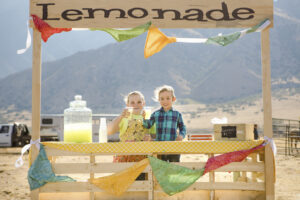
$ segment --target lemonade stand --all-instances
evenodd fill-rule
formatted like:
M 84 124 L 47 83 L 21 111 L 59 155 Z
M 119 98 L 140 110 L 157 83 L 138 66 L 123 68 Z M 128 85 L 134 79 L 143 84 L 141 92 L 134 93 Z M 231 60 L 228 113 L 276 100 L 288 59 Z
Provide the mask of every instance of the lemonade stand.
M 50 175 L 45 182 L 31 188 L 31 199 L 135 199 L 227 199 L 233 199 L 239 197 L 243 199 L 261 199 L 274 200 L 274 185 L 275 179 L 273 154 L 270 143 L 266 141 L 200 141 L 178 142 L 143 142 L 121 143 L 89 143 L 83 143 L 53 142 L 36 145 L 31 146 L 31 163 L 34 167 L 37 160 L 44 160 Z M 210 44 L 215 43 L 227 44 L 228 40 L 233 41 L 249 33 L 257 31 L 261 32 L 262 87 L 263 95 L 264 125 L 264 135 L 272 141 L 272 121 L 269 28 L 273 27 L 273 0 L 254 0 L 250 1 L 236 0 L 207 0 L 203 1 L 195 0 L 129 0 L 84 0 L 30 0 L 30 15 L 34 18 L 30 25 L 33 29 L 32 103 L 32 142 L 36 144 L 40 136 L 41 90 L 41 39 L 45 42 L 54 33 L 69 31 L 73 28 L 100 29 L 110 33 L 121 32 L 113 28 L 133 28 L 119 37 L 115 35 L 120 41 L 132 38 L 128 33 L 137 33 L 142 26 L 144 32 L 149 31 L 145 47 L 145 58 L 162 50 L 164 46 L 173 42 L 202 43 Z M 208 39 L 196 38 L 182 38 L 166 37 L 157 28 L 249 28 L 244 31 L 226 37 L 220 36 Z M 182 162 L 177 165 L 162 163 L 154 157 L 161 153 L 168 154 L 199 154 L 208 155 L 208 162 Z M 263 174 L 263 181 L 258 181 L 254 178 L 249 182 L 220 182 L 215 177 L 215 173 L 233 171 L 255 172 Z M 122 163 L 102 162 L 99 156 L 118 155 L 150 155 L 147 159 L 137 163 Z M 31 168 L 29 173 L 31 182 L 38 183 L 44 178 Z M 259 153 L 264 155 L 265 159 L 261 161 L 254 159 L 249 162 L 241 162 L 248 156 Z M 86 157 L 89 162 L 77 163 L 67 162 L 71 156 Z M 75 180 L 65 176 L 56 175 L 83 174 L 89 176 L 83 181 Z M 141 172 L 148 173 L 148 179 L 143 181 L 134 181 Z M 197 181 L 204 173 L 208 176 L 207 180 Z M 56 162 L 56 157 L 67 157 L 63 162 Z M 267 18 L 270 23 L 260 29 L 261 25 Z M 109 175 L 100 178 L 100 173 Z

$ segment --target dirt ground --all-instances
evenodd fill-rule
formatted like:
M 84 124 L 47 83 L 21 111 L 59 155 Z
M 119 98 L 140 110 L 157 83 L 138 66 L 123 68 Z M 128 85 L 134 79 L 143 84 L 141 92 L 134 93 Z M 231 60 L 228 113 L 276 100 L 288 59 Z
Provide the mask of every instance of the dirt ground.
M 30 192 L 28 183 L 26 178 L 28 169 L 28 157 L 26 154 L 24 157 L 25 161 L 24 165 L 20 168 L 15 168 L 14 163 L 20 155 L 20 148 L 0 148 L 0 200 L 30 200 Z M 293 156 L 285 156 L 284 139 L 276 139 L 277 149 L 278 147 L 278 153 L 276 157 L 276 200 L 299 200 L 300 198 L 300 152 Z M 188 157 L 184 159 L 193 159 L 192 157 Z

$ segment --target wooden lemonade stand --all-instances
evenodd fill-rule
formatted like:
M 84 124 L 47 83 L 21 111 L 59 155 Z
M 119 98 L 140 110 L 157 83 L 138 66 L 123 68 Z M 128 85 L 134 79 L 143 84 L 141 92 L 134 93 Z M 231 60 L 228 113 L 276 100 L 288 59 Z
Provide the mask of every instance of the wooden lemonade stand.
M 161 0 L 133 0 L 129 1 L 119 0 L 87 0 L 83 1 L 77 0 L 30 0 L 30 13 L 38 16 L 53 27 L 62 28 L 131 28 L 150 21 L 160 28 L 242 28 L 254 26 L 267 17 L 271 22 L 270 26 L 261 31 L 262 88 L 263 92 L 264 127 L 264 135 L 272 139 L 272 121 L 271 88 L 269 28 L 273 27 L 273 0 L 254 0 L 250 1 L 240 0 L 212 0 L 208 1 L 191 0 L 187 1 Z M 275 181 L 273 153 L 269 143 L 261 152 L 254 152 L 264 154 L 264 162 L 253 159 L 249 162 L 234 162 L 209 173 L 208 181 L 196 182 L 186 190 L 171 197 L 164 194 L 157 183 L 150 167 L 146 168 L 144 172 L 148 173 L 148 180 L 142 181 L 135 181 L 130 187 L 125 194 L 119 197 L 110 195 L 87 181 L 49 183 L 37 189 L 31 191 L 31 200 L 46 199 L 158 199 L 225 199 L 226 195 L 239 196 L 241 200 L 251 198 L 260 199 L 275 200 L 274 185 Z M 211 156 L 252 147 L 259 143 L 253 141 L 194 141 L 190 142 L 148 142 L 117 144 L 110 143 L 102 144 L 84 144 L 86 149 L 94 145 L 100 150 L 88 153 L 77 151 L 68 151 L 46 145 L 45 149 L 55 174 L 87 174 L 91 180 L 99 173 L 114 173 L 127 168 L 134 163 L 103 163 L 96 157 L 105 155 L 128 154 L 140 154 L 155 155 L 163 153 L 198 154 L 203 154 Z M 33 27 L 33 56 L 32 79 L 32 140 L 36 141 L 40 136 L 41 90 L 41 33 Z M 232 172 L 234 171 L 263 173 L 264 181 L 259 182 L 254 179 L 249 182 L 218 182 L 215 178 L 215 172 Z M 64 157 L 77 156 L 88 157 L 89 163 L 56 163 L 54 157 Z M 187 163 L 181 162 L 180 165 L 193 169 L 200 169 L 206 163 L 198 162 L 191 162 Z M 39 152 L 35 145 L 32 145 L 31 162 L 35 160 Z M 103 18 L 103 12 L 98 12 L 101 9 L 118 9 L 117 13 L 108 11 Z M 171 8 L 177 15 L 164 13 Z M 227 148 L 220 149 L 220 144 Z

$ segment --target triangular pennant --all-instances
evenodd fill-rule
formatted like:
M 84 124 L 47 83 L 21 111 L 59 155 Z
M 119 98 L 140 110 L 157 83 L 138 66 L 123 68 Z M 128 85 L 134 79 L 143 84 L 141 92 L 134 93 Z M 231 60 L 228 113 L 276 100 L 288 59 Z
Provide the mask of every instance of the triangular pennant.
M 92 28 L 89 29 L 93 31 L 97 30 L 104 31 L 110 34 L 115 40 L 119 42 L 131 39 L 140 35 L 147 31 L 151 25 L 151 22 L 147 22 L 149 23 L 144 24 L 128 30 L 122 30 L 106 28 L 102 29 Z
M 194 183 L 197 179 L 203 175 L 204 168 L 199 170 L 194 170 L 166 162 L 150 156 L 148 156 L 152 170 L 157 180 L 161 187 L 164 191 L 166 193 L 169 195 L 173 195 L 184 190 Z
M 28 181 L 30 186 L 30 190 L 33 190 L 38 188 L 44 185 L 49 182 L 74 182 L 75 180 L 67 176 L 56 176 L 53 171 L 52 168 L 51 164 L 47 157 L 46 153 L 42 144 L 40 144 L 40 151 L 36 159 L 30 168 L 28 172 Z
M 228 35 L 224 35 L 213 37 L 208 38 L 206 42 L 204 43 L 209 44 L 217 44 L 223 46 L 225 46 L 233 42 L 238 39 L 239 39 L 239 38 L 241 34 L 241 32 L 236 32 Z
M 64 31 L 67 32 L 72 30 L 72 28 L 54 28 L 52 27 L 47 23 L 38 17 L 39 16 L 34 15 L 30 15 L 32 16 L 35 27 L 41 32 L 41 36 L 44 42 L 47 42 L 48 38 L 52 35 L 56 33 L 60 33 Z
M 133 165 L 133 166 L 122 171 L 109 176 L 97 178 L 95 179 L 90 179 L 90 182 L 109 193 L 118 196 L 122 195 L 130 186 L 135 180 L 144 170 L 148 165 L 149 164 L 149 160 L 147 158 Z
M 176 42 L 176 38 L 174 37 L 168 37 L 165 35 L 157 28 L 153 25 L 149 28 L 145 45 L 144 53 L 144 57 L 147 58 L 160 51 L 168 44 L 175 42 Z
M 204 174 L 205 174 L 216 169 L 228 164 L 232 162 L 240 162 L 244 160 L 247 156 L 256 150 L 263 148 L 265 145 L 265 143 L 263 143 L 253 148 L 247 150 L 243 150 L 231 152 L 223 154 L 213 157 L 209 158 L 207 162 L 206 162 Z

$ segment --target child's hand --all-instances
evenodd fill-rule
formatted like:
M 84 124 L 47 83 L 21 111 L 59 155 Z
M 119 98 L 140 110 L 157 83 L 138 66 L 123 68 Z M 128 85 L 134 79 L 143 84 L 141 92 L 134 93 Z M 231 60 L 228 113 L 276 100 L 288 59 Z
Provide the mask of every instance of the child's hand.
M 143 118 L 144 120 L 146 115 L 146 114 L 145 110 L 142 110 L 141 116 L 142 114 Z
M 144 138 L 142 139 L 145 141 L 151 141 L 151 137 L 150 134 L 145 134 Z
M 180 135 L 178 135 L 176 139 L 176 141 L 182 141 L 183 139 L 184 138 Z
M 124 109 L 121 114 L 121 116 L 120 114 L 121 118 L 126 118 L 130 116 L 130 111 L 129 113 L 128 109 Z

